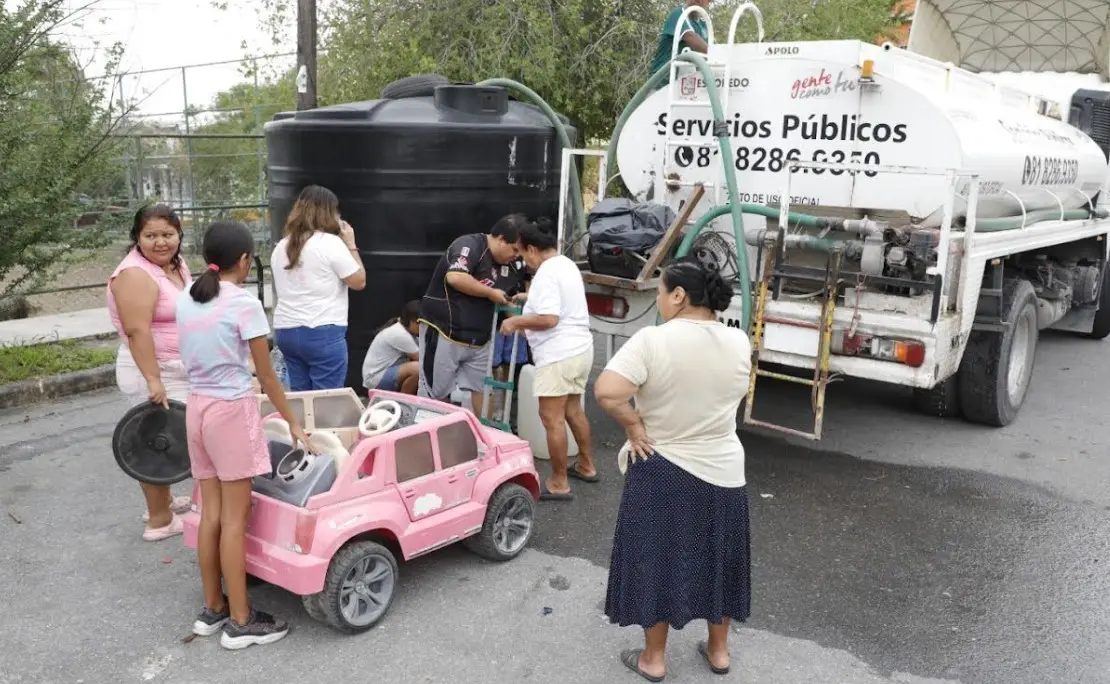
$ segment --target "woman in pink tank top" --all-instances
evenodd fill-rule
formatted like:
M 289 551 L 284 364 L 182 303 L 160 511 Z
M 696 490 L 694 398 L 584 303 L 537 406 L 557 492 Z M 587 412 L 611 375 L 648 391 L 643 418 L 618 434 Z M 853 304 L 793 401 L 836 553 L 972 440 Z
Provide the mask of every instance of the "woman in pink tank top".
M 183 232 L 179 218 L 167 205 L 154 205 L 136 212 L 130 236 L 133 247 L 108 279 L 107 302 L 112 321 L 121 338 L 116 367 L 117 385 L 133 406 L 149 401 L 164 405 L 169 399 L 185 403 L 189 393 L 187 377 L 180 355 L 175 314 L 177 297 L 191 282 L 189 271 L 180 254 Z M 169 487 L 141 484 L 148 511 L 144 517 L 147 523 L 143 538 L 148 541 L 158 541 L 183 533 L 182 522 L 178 515 L 188 510 L 191 503 L 188 497 L 173 497 Z

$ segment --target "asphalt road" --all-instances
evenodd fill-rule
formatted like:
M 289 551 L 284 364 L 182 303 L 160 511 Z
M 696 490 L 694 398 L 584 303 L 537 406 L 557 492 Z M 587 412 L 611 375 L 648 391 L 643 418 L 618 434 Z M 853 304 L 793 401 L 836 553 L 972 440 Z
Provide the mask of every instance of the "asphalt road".
M 749 681 L 764 684 L 857 684 L 948 682 L 1019 684 L 1110 682 L 1110 475 L 1105 388 L 1110 387 L 1110 345 L 1045 333 L 1030 398 L 1015 426 L 994 430 L 917 416 L 904 391 L 851 381 L 832 386 L 821 448 L 744 432 L 752 503 L 754 571 L 753 619 L 733 636 L 734 674 L 724 679 L 709 674 L 693 649 L 704 630 L 695 624 L 671 636 L 669 682 Z M 280 644 L 234 653 L 222 651 L 213 639 L 183 642 L 201 599 L 195 564 L 180 542 L 142 543 L 140 492 L 112 463 L 108 443 L 124 404 L 108 391 L 0 416 L 0 684 L 165 682 L 203 684 L 239 677 L 266 682 L 636 682 L 617 661 L 618 650 L 638 643 L 638 631 L 609 626 L 602 612 L 608 555 L 620 488 L 613 455 L 621 437 L 593 408 L 604 482 L 578 486 L 575 503 L 542 503 L 537 538 L 523 556 L 507 564 L 488 564 L 455 547 L 403 566 L 401 591 L 384 623 L 363 636 L 342 637 L 306 617 L 296 599 L 270 586 L 252 590 L 257 604 L 293 620 L 294 632 Z M 767 385 L 757 397 L 757 415 L 802 419 L 809 400 L 804 391 Z

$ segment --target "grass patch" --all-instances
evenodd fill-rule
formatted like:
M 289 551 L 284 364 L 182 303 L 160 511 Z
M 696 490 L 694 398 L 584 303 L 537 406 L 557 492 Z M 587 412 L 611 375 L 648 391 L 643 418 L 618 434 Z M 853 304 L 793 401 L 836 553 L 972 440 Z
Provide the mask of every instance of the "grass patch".
M 87 346 L 73 340 L 52 343 L 23 346 L 0 347 L 0 385 L 69 372 L 93 368 L 114 363 L 117 349 L 113 347 L 101 347 Z

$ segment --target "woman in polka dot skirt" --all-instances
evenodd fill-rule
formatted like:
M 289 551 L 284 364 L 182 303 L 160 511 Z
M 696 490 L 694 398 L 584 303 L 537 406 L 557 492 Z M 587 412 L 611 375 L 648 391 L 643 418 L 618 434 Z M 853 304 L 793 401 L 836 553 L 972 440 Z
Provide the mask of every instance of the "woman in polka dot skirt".
M 731 667 L 727 639 L 730 620 L 745 621 L 750 613 L 750 554 L 748 504 L 744 467 L 744 450 L 736 433 L 736 414 L 749 385 L 751 346 L 744 332 L 718 322 L 715 312 L 726 310 L 734 293 L 731 286 L 714 270 L 691 259 L 670 264 L 663 272 L 657 295 L 657 307 L 665 323 L 639 331 L 616 353 L 595 384 L 595 394 L 601 406 L 625 428 L 627 440 L 619 455 L 619 465 L 626 478 L 616 526 L 605 609 L 610 621 L 621 626 L 640 625 L 645 631 L 645 647 L 621 652 L 620 660 L 647 681 L 662 682 L 666 673 L 665 648 L 669 628 L 681 629 L 692 620 L 707 620 L 708 639 L 698 643 L 698 652 L 712 672 L 725 675 Z

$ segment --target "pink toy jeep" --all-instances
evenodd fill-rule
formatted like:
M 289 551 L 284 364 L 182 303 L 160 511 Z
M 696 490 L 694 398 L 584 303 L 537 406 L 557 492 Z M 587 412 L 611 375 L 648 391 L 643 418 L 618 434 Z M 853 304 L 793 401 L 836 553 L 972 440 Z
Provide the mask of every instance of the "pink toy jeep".
M 317 455 L 293 449 L 288 427 L 262 394 L 258 397 L 275 472 L 255 478 L 246 544 L 248 574 L 299 595 L 309 615 L 347 634 L 372 628 L 387 612 L 395 594 L 398 576 L 397 554 L 408 560 L 459 541 L 477 554 L 497 562 L 513 559 L 525 548 L 532 535 L 535 503 L 539 495 L 539 480 L 528 443 L 508 433 L 482 425 L 470 411 L 446 403 L 390 392 L 372 391 L 365 408 L 351 389 L 289 393 Z M 184 517 L 186 546 L 196 548 L 201 502 L 199 488 L 194 488 L 194 509 Z

